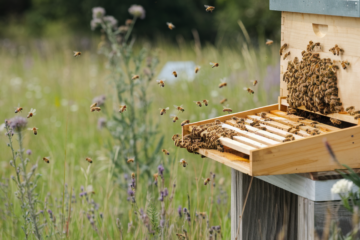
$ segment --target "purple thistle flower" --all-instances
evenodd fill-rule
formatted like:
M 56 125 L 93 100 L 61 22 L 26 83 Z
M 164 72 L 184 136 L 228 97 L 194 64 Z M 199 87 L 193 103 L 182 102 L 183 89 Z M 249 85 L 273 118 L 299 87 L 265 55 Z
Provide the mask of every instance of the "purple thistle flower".
M 157 188 L 158 185 L 158 181 L 159 180 L 155 179 L 154 184 Z
M 106 96 L 105 95 L 101 95 L 96 97 L 94 97 L 92 102 L 95 103 L 97 103 L 98 108 L 99 107 L 105 104 L 106 98 Z
M 182 216 L 182 209 L 181 204 L 178 208 L 178 212 L 180 219 Z
M 15 117 L 11 119 L 10 118 L 9 123 L 10 127 L 15 131 L 19 131 L 18 132 L 26 128 L 27 122 L 26 118 L 20 117 Z
M 117 20 L 112 16 L 105 16 L 103 19 L 105 23 L 109 24 L 111 26 L 109 27 L 115 28 L 117 24 Z
M 188 210 L 185 206 L 183 209 L 184 214 L 185 212 L 186 214 Z
M 101 25 L 101 20 L 99 19 L 92 19 L 90 23 L 91 30 L 95 30 L 96 28 L 97 27 Z
M 102 117 L 98 119 L 97 126 L 100 131 L 101 129 L 106 127 L 106 119 Z
M 136 188 L 136 182 L 135 178 L 132 178 L 131 181 L 130 187 L 132 188 Z
M 164 192 L 162 191 L 160 191 L 159 201 L 162 201 L 160 202 L 164 201 Z
M 166 188 L 164 188 L 164 197 L 168 196 L 169 192 L 168 194 L 168 189 Z
M 32 152 L 29 148 L 26 152 L 27 155 L 31 155 L 32 153 Z
M 92 13 L 93 19 L 102 19 L 100 18 L 104 17 L 105 13 L 105 9 L 101 7 L 95 7 L 92 9 Z
M 130 14 L 134 16 L 135 17 L 139 17 L 140 19 L 144 19 L 145 17 L 145 12 L 144 8 L 140 5 L 132 5 L 128 10 Z
M 133 190 L 129 188 L 127 192 L 130 197 L 133 197 L 134 195 L 134 191 Z
M 158 171 L 161 177 L 163 178 L 164 167 L 161 165 L 158 166 Z

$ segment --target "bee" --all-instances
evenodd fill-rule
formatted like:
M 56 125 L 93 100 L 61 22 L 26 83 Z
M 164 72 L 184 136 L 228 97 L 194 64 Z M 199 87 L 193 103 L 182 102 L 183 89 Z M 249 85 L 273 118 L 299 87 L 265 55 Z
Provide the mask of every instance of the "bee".
M 74 55 L 72 56 L 76 57 L 81 55 L 81 52 L 73 51 Z
M 185 167 L 189 164 L 184 160 L 186 159 L 181 159 L 180 162 L 181 165 L 182 163 L 183 167 Z
M 170 118 L 172 118 L 174 123 L 178 120 L 178 117 L 176 115 L 172 114 L 171 113 Z
M 16 107 L 15 113 L 21 112 L 23 109 L 22 107 L 18 107 L 17 109 Z
M 156 174 L 153 174 L 154 180 L 157 181 L 158 179 L 158 173 L 154 173 Z
M 165 80 L 157 80 L 157 83 L 161 86 L 159 87 L 164 87 L 165 85 Z
M 91 158 L 87 157 L 86 160 L 87 162 L 92 163 L 93 162 Z
M 342 122 L 339 120 L 334 118 L 330 118 L 330 121 L 335 125 L 340 125 Z
M 166 114 L 166 111 L 169 110 L 169 107 L 163 109 L 159 108 L 160 110 L 160 115 Z
M 135 179 L 135 173 L 131 173 L 131 178 L 134 179 Z
M 190 123 L 190 120 L 184 120 L 181 124 L 181 126 L 183 126 Z
M 178 239 L 182 240 L 180 239 L 185 239 L 186 238 L 185 235 L 178 233 L 176 233 L 176 235 L 178 238 Z
M 199 101 L 192 101 L 197 104 L 195 105 L 199 105 L 197 106 L 202 107 L 202 103 Z
M 199 73 L 197 72 L 199 71 L 201 67 L 200 68 L 199 66 L 195 68 L 195 73 Z
M 162 149 L 162 151 L 165 155 L 169 155 L 170 154 L 166 149 Z
M 27 118 L 34 117 L 32 116 L 36 115 L 36 109 L 31 108 L 30 112 L 28 113 Z
M 127 106 L 125 105 L 120 105 L 119 108 L 119 112 L 122 113 L 127 110 Z
M 135 159 L 133 156 L 132 158 L 128 158 L 127 161 L 127 163 L 133 163 Z
M 290 51 L 288 52 L 284 55 L 283 60 L 284 60 L 290 55 Z
M 256 86 L 258 82 L 257 80 L 253 80 L 252 82 L 254 87 L 255 86 Z
M 173 23 L 168 22 L 166 23 L 169 29 L 172 30 L 176 27 L 172 24 Z
M 97 106 L 97 102 L 94 103 L 90 105 L 90 109 L 96 107 Z
M 266 45 L 270 45 L 273 44 L 273 40 L 267 39 L 266 41 Z
M 139 79 L 140 76 L 139 75 L 135 75 L 130 79 L 134 80 Z
M 354 110 L 354 106 L 349 106 L 351 107 L 348 107 L 344 110 L 348 112 Z
M 356 120 L 360 118 L 360 113 L 359 115 L 357 115 L 353 118 Z
M 176 78 L 177 76 L 177 72 L 175 71 L 173 71 L 173 74 Z
M 348 68 L 346 67 L 348 66 L 351 64 L 347 61 L 342 61 L 341 64 L 342 68 L 344 69 Z
M 43 157 L 43 161 L 46 161 L 44 162 L 49 163 L 49 158 L 51 157 Z
M 260 118 L 266 118 L 267 113 L 265 112 L 261 112 L 260 116 L 262 117 Z
M 220 88 L 222 88 L 227 86 L 227 82 L 226 84 L 225 79 L 220 79 L 221 84 L 220 82 L 219 87 Z
M 334 48 L 337 56 L 339 56 L 340 52 L 342 54 L 344 51 L 342 48 L 338 47 L 337 43 Z
M 254 94 L 254 91 L 249 88 L 246 88 L 245 86 L 244 91 L 245 89 L 248 93 L 253 94 Z
M 283 51 L 288 47 L 288 44 L 284 43 L 280 49 L 279 54 L 280 52 L 280 56 L 282 56 Z
M 210 181 L 210 178 L 206 178 L 204 181 L 204 185 L 206 186 Z
M 205 9 L 206 7 L 206 12 L 214 12 L 212 11 L 216 8 L 214 6 L 204 5 Z
M 203 102 L 205 106 L 208 106 L 208 100 L 205 99 L 201 102 Z
M 223 104 L 228 100 L 225 98 L 221 100 L 220 103 L 221 104 Z
M 184 112 L 184 108 L 182 106 L 184 105 L 178 106 L 174 105 L 175 108 L 179 111 Z
M 178 138 L 179 138 L 179 134 L 174 134 L 172 137 L 173 142 L 174 141 Z
M 29 128 L 27 129 L 33 131 L 34 135 L 37 135 L 37 130 L 39 129 L 35 127 L 33 128 Z
M 99 107 L 93 107 L 89 110 L 92 112 L 97 111 L 101 111 L 101 108 Z
M 297 112 L 297 110 L 293 108 L 289 108 L 287 109 L 287 113 L 288 115 L 292 114 L 296 114 Z
M 227 112 L 228 113 L 232 112 L 232 109 L 230 108 L 223 107 L 223 112 Z
M 219 65 L 219 63 L 210 62 L 210 65 L 212 65 L 212 68 L 220 66 Z

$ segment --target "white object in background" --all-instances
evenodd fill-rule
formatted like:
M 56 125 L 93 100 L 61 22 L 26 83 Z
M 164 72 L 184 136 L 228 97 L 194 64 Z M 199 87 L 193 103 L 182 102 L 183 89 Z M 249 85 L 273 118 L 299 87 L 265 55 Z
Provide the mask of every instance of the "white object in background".
M 158 77 L 158 79 L 162 80 L 166 80 L 166 83 L 170 83 L 174 82 L 178 79 L 186 79 L 189 81 L 193 81 L 195 77 L 195 70 L 196 66 L 194 62 L 190 61 L 180 61 L 172 62 L 174 61 L 170 61 L 165 64 L 160 73 Z M 173 74 L 173 71 L 176 71 L 178 76 L 177 75 L 177 79 Z

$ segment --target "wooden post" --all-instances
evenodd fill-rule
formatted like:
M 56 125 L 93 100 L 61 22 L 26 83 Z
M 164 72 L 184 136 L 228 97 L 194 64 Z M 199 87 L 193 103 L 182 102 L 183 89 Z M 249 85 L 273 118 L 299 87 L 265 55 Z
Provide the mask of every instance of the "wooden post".
M 239 225 L 239 220 L 240 220 L 239 216 L 241 215 L 244 197 L 243 196 L 243 176 L 244 174 L 234 169 L 231 169 L 231 239 L 234 240 L 237 236 L 237 240 L 241 240 L 243 239 L 241 235 L 242 233 L 242 224 Z M 239 226 L 241 228 L 238 230 Z M 239 236 L 236 235 L 239 233 Z
M 299 240 L 303 239 L 314 240 L 314 232 L 315 234 L 314 225 L 314 218 L 315 220 L 314 211 L 314 202 L 305 198 L 298 196 L 298 225 L 297 223 L 298 230 L 297 239 Z

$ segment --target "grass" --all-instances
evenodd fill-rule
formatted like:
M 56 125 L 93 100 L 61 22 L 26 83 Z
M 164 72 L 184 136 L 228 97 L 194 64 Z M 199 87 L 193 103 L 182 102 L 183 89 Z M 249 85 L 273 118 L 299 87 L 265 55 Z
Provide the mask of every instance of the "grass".
M 24 109 L 22 117 L 33 107 L 37 110 L 36 115 L 29 120 L 28 127 L 39 127 L 37 137 L 30 131 L 25 134 L 24 146 L 32 151 L 30 158 L 31 165 L 37 163 L 41 179 L 38 185 L 38 199 L 47 205 L 38 204 L 37 210 L 51 209 L 57 219 L 55 227 L 47 213 L 41 215 L 40 222 L 48 221 L 43 231 L 52 239 L 61 239 L 60 232 L 66 231 L 69 239 L 119 239 L 121 234 L 116 225 L 116 217 L 121 221 L 123 239 L 144 239 L 144 226 L 131 228 L 128 234 L 128 222 L 135 222 L 136 218 L 130 204 L 126 199 L 126 185 L 123 178 L 116 178 L 113 174 L 114 170 L 106 148 L 108 141 L 112 141 L 106 130 L 97 130 L 97 120 L 103 114 L 88 112 L 93 97 L 103 94 L 108 96 L 106 104 L 109 111 L 119 104 L 112 96 L 112 89 L 108 77 L 105 60 L 96 53 L 97 38 L 89 39 L 77 39 L 64 37 L 60 39 L 34 39 L 27 41 L 0 40 L 0 121 L 13 117 L 15 108 L 21 105 Z M 240 39 L 237 46 L 224 46 L 217 48 L 209 44 L 200 48 L 200 43 L 186 43 L 179 40 L 177 44 L 165 42 L 160 39 L 154 43 L 140 42 L 158 50 L 160 61 L 158 72 L 167 61 L 195 61 L 201 68 L 194 81 L 188 81 L 180 76 L 178 81 L 160 89 L 154 81 L 149 90 L 153 100 L 151 111 L 154 119 L 161 121 L 161 130 L 165 137 L 164 148 L 170 151 L 170 157 L 163 156 L 163 164 L 165 168 L 165 185 L 171 193 L 173 182 L 177 184 L 173 201 L 166 200 L 166 206 L 172 205 L 171 222 L 175 224 L 171 236 L 175 239 L 175 233 L 182 233 L 182 228 L 187 229 L 191 239 L 206 238 L 206 222 L 195 217 L 195 212 L 207 212 L 211 226 L 221 225 L 224 239 L 230 239 L 230 169 L 214 161 L 191 154 L 183 149 L 176 149 L 171 140 L 172 134 L 181 132 L 180 123 L 173 123 L 168 116 L 159 116 L 158 108 L 168 106 L 171 110 L 167 115 L 175 111 L 173 105 L 184 104 L 185 112 L 178 114 L 180 121 L 188 118 L 192 122 L 224 114 L 219 102 L 223 97 L 228 99 L 227 105 L 236 112 L 277 102 L 279 77 L 276 70 L 278 66 L 277 45 L 253 47 L 250 43 Z M 13 182 L 9 181 L 8 192 L 1 192 L 0 196 L 9 202 L 9 207 L 0 206 L 0 239 L 24 239 L 24 233 L 20 230 L 21 222 L 21 212 L 19 200 L 13 195 L 17 188 Z M 136 195 L 137 206 L 148 209 L 159 212 L 158 193 L 149 182 L 153 180 L 137 175 L 137 183 L 138 187 Z M 4 182 L 14 173 L 9 164 L 11 153 L 3 131 L 0 137 L 0 172 Z M 188 207 L 189 203 L 192 220 L 196 220 L 199 224 L 188 225 L 184 219 L 180 220 L 176 212 L 177 206 Z M 95 194 L 90 196 L 100 207 L 95 211 L 95 205 L 79 197 L 80 187 L 93 185 Z M 216 173 L 216 187 L 204 186 L 203 181 L 211 172 Z M 242 89 L 251 85 L 250 79 L 258 79 L 259 83 L 253 96 Z M 92 212 L 97 216 L 96 231 L 91 225 L 85 213 Z M 207 98 L 210 102 L 208 107 L 198 108 L 193 101 Z M 228 87 L 221 89 L 217 87 L 219 79 L 228 78 Z M 178 163 L 181 158 L 185 158 L 189 164 L 185 169 Z M 82 55 L 77 58 L 72 57 L 72 50 L 82 50 Z M 210 61 L 220 62 L 219 68 L 211 69 Z M 93 158 L 94 162 L 91 166 L 84 159 L 89 156 Z M 42 161 L 43 156 L 50 156 L 50 165 Z M 70 202 L 72 193 L 76 196 L 76 202 Z M 216 203 L 218 196 L 223 200 L 221 204 Z M 53 230 L 60 234 L 50 237 Z M 102 212 L 103 218 L 99 217 Z

